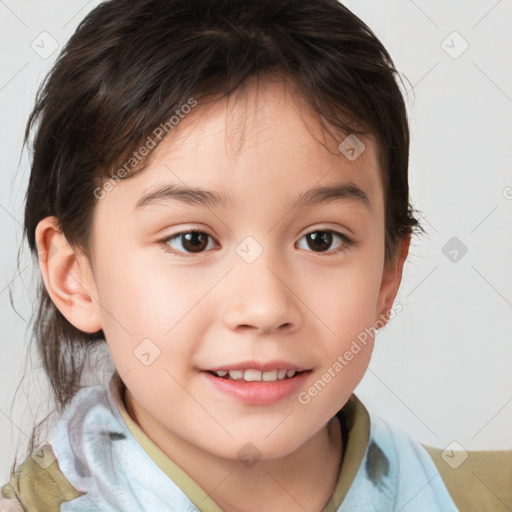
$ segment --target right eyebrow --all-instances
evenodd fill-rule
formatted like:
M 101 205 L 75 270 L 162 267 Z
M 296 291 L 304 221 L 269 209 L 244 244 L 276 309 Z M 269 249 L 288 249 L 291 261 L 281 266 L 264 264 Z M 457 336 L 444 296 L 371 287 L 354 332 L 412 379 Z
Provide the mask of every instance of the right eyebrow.
M 220 205 L 226 207 L 232 203 L 232 199 L 228 196 L 224 194 L 220 194 L 214 191 L 198 188 L 184 187 L 180 185 L 175 185 L 170 184 L 160 187 L 146 194 L 137 201 L 134 211 L 142 208 L 152 203 L 165 202 L 170 200 L 174 200 L 182 202 L 186 204 L 214 207 Z

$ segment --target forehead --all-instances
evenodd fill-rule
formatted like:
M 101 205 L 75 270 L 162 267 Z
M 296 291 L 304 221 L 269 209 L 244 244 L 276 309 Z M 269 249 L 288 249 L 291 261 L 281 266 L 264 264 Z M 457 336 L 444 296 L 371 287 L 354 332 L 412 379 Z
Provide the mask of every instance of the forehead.
M 281 81 L 251 84 L 232 97 L 196 106 L 190 113 L 181 116 L 169 134 L 153 151 L 148 167 L 132 178 L 123 181 L 109 196 L 110 200 L 123 200 L 124 205 L 130 204 L 135 211 L 157 199 L 160 191 L 169 186 L 182 190 L 200 189 L 214 193 L 199 194 L 197 202 L 228 208 L 252 198 L 278 201 L 289 206 L 309 197 L 309 204 L 313 204 L 315 199 L 309 191 L 318 188 L 331 189 L 341 184 L 345 185 L 344 194 L 368 199 L 366 207 L 378 210 L 382 197 L 382 184 L 377 145 L 373 137 L 342 133 L 332 130 L 329 135 L 322 126 L 318 117 L 300 96 L 294 94 Z M 194 193 L 182 194 L 183 202 L 194 203 Z

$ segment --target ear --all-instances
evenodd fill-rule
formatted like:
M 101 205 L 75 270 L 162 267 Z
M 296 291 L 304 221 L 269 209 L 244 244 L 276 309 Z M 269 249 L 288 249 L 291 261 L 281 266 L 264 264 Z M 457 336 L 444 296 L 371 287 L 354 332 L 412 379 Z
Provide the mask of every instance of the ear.
M 394 259 L 385 265 L 378 297 L 377 314 L 375 321 L 380 320 L 380 323 L 385 325 L 389 318 L 389 311 L 391 310 L 401 282 L 403 267 L 408 254 L 410 243 L 411 233 L 401 241 Z
M 57 219 L 53 217 L 46 217 L 38 223 L 35 233 L 36 242 L 39 255 L 39 264 L 46 289 L 52 301 L 67 320 L 79 330 L 92 333 L 101 330 L 102 326 L 96 286 L 89 260 L 81 253 L 72 249 L 59 228 Z

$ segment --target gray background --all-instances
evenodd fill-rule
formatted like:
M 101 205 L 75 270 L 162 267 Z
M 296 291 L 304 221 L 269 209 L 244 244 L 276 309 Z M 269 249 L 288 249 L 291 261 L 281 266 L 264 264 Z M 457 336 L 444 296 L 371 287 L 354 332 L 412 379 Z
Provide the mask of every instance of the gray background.
M 404 308 L 379 334 L 369 371 L 356 391 L 369 409 L 422 442 L 443 448 L 474 449 L 511 449 L 512 403 L 512 269 L 512 69 L 510 53 L 512 46 L 512 4 L 511 0 L 393 1 L 353 0 L 344 3 L 365 21 L 387 47 L 403 77 L 412 133 L 410 168 L 411 195 L 428 235 L 414 240 L 397 300 Z M 0 284 L 0 482 L 6 482 L 16 443 L 25 441 L 35 416 L 44 411 L 46 390 L 37 367 L 27 376 L 12 409 L 10 404 L 26 363 L 27 323 L 34 311 L 36 274 L 26 248 L 20 255 L 20 273 L 15 262 L 22 235 L 23 203 L 28 175 L 27 154 L 20 158 L 23 130 L 38 85 L 78 23 L 99 1 L 0 0 L 0 141 L 1 145 L 0 232 L 1 247 Z

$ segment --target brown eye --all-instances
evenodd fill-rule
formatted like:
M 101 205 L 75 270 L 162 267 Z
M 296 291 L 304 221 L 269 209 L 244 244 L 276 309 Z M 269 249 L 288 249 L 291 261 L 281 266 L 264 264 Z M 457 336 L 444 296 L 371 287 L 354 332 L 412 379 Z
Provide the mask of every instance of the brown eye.
M 208 235 L 202 232 L 191 232 L 189 233 L 181 234 L 180 237 L 182 237 L 182 245 L 184 249 L 190 252 L 199 252 L 205 249 L 207 245 L 208 241 Z
M 208 248 L 212 248 L 209 245 L 210 240 L 214 240 L 206 233 L 201 231 L 191 231 L 187 232 L 178 233 L 167 238 L 163 242 L 169 247 L 168 251 L 175 253 L 199 253 L 204 251 Z
M 325 231 L 319 231 L 306 235 L 307 242 L 309 247 L 314 250 L 317 250 L 321 252 L 328 250 L 332 243 L 333 238 L 332 233 Z
M 299 246 L 301 241 L 305 239 L 307 247 L 300 247 L 309 249 L 315 252 L 325 252 L 334 253 L 345 249 L 351 242 L 345 235 L 331 230 L 318 230 L 305 235 L 299 242 Z M 333 248 L 332 245 L 337 241 L 336 245 Z M 340 248 L 339 251 L 334 250 Z

